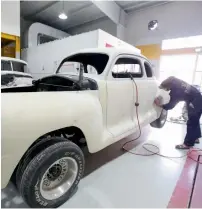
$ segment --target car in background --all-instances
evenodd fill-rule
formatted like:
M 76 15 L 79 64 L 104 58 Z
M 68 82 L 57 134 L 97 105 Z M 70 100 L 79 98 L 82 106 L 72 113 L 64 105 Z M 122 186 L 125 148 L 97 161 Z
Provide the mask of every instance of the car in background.
M 20 86 L 32 85 L 32 81 L 33 79 L 31 75 L 32 74 L 27 73 L 28 71 L 27 63 L 24 61 L 19 59 L 7 57 L 1 57 L 1 88 L 9 87 L 13 87 Z

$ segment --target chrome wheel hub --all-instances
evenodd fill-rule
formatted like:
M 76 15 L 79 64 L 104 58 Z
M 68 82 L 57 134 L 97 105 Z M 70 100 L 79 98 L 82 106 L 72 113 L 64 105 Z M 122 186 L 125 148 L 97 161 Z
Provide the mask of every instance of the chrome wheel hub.
M 42 178 L 40 185 L 40 190 L 41 194 L 44 198 L 48 200 L 52 200 L 56 199 L 60 197 L 68 191 L 74 182 L 76 178 L 78 171 L 78 166 L 76 160 L 70 157 L 65 157 L 56 161 L 47 169 Z

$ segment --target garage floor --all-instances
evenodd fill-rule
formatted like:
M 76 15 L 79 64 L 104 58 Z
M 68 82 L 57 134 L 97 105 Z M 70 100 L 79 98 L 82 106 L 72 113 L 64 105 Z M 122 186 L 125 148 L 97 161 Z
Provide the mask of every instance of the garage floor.
M 202 208 L 202 203 L 199 197 L 199 192 L 201 195 L 202 185 L 201 179 L 202 171 L 202 165 L 197 165 L 197 163 L 187 158 L 173 159 L 163 158 L 155 155 L 149 157 L 135 156 L 129 153 L 125 153 L 120 149 L 122 145 L 126 140 L 134 138 L 136 136 L 131 136 L 93 155 L 90 154 L 86 155 L 86 171 L 85 176 L 80 183 L 79 187 L 74 196 L 60 208 L 75 207 L 143 207 L 147 208 L 160 207 L 164 208 L 169 207 L 179 207 L 183 205 L 187 206 L 190 198 L 190 192 L 192 192 L 193 206 Z M 164 155 L 175 156 L 183 155 L 187 151 L 178 151 L 174 149 L 175 144 L 183 142 L 184 133 L 186 126 L 172 123 L 167 123 L 163 129 L 155 129 L 148 127 L 144 128 L 141 138 L 129 146 L 132 150 L 137 149 L 138 152 L 145 153 L 141 146 L 145 141 L 159 146 L 161 151 Z M 19 196 L 11 183 L 7 188 L 2 191 L 2 207 L 14 207 L 18 208 L 27 207 Z M 193 190 L 193 179 L 197 180 Z M 197 146 L 202 148 L 202 139 L 201 144 Z M 195 171 L 197 166 L 198 173 Z M 185 201 L 179 201 L 183 199 Z

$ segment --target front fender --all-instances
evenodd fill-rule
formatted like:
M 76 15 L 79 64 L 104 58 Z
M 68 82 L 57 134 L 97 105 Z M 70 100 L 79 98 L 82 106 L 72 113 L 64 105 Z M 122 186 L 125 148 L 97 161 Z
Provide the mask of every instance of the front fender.
M 84 134 L 90 151 L 94 150 L 95 139 L 99 141 L 98 137 L 102 138 L 103 132 L 103 123 L 102 108 L 99 101 L 97 91 L 85 91 L 81 92 L 44 92 L 22 93 L 2 93 L 2 162 L 3 170 L 2 179 L 9 179 L 13 171 L 23 155 L 33 142 L 41 136 L 49 132 L 66 127 L 73 126 L 80 128 Z M 1 185 L 5 185 L 3 181 Z
M 165 104 L 169 103 L 170 99 L 170 97 L 169 92 L 162 89 L 158 89 L 156 96 L 156 98 L 160 97 L 161 99 L 161 105 L 165 105 Z M 162 108 L 158 107 L 155 105 L 154 105 L 157 112 L 158 119 L 160 117 L 162 110 Z

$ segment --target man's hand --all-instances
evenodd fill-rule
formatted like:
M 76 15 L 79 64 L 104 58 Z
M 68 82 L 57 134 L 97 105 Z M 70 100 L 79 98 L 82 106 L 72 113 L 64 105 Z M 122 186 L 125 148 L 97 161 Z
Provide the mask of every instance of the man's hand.
M 159 97 L 155 98 L 154 102 L 157 106 L 161 107 L 162 105 L 162 97 L 161 96 L 157 96 Z

